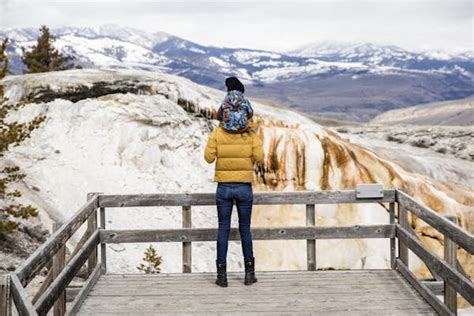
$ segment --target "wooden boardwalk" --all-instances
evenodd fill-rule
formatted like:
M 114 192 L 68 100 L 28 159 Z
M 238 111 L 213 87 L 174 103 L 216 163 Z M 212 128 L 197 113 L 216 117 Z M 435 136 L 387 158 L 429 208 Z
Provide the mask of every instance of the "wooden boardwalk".
M 352 270 L 348 271 L 322 271 L 312 272 L 306 271 L 284 272 L 257 272 L 258 282 L 251 286 L 244 286 L 243 281 L 243 273 L 229 273 L 229 288 L 221 288 L 214 284 L 215 273 L 168 274 L 150 275 L 139 274 L 125 275 L 106 274 L 101 276 L 88 295 L 80 308 L 78 315 L 247 315 L 422 315 L 437 315 L 433 309 L 403 277 L 396 270 Z
M 211 193 L 108 195 L 97 193 L 88 194 L 87 201 L 68 221 L 64 223 L 26 260 L 12 273 L 0 275 L 0 315 L 10 315 L 15 308 L 20 316 L 106 315 L 210 315 L 214 314 L 293 315 L 405 315 L 434 314 L 456 316 L 458 294 L 474 306 L 474 284 L 457 258 L 457 249 L 461 248 L 469 254 L 474 255 L 474 235 L 460 227 L 454 218 L 445 218 L 400 190 L 382 190 L 375 184 L 370 197 L 363 194 L 362 187 L 347 191 L 259 192 L 254 195 L 254 205 L 306 205 L 306 226 L 294 227 L 252 227 L 253 240 L 306 240 L 307 271 L 279 272 L 257 272 L 258 282 L 250 287 L 243 284 L 243 273 L 229 273 L 229 288 L 218 288 L 214 283 L 215 273 L 191 273 L 193 264 L 192 242 L 215 242 L 217 227 L 193 228 L 191 206 L 215 205 L 215 195 Z M 115 243 L 158 243 L 182 243 L 182 274 L 136 275 L 115 275 L 107 273 L 107 245 Z M 331 239 L 367 239 L 372 238 L 389 238 L 390 270 L 318 271 L 316 240 Z M 166 229 L 107 229 L 106 212 L 118 212 L 115 208 L 144 207 L 182 206 L 182 228 Z M 345 204 L 349 203 L 378 204 L 388 216 L 388 224 L 316 227 L 316 204 Z M 444 236 L 444 252 L 442 258 L 425 246 L 410 224 L 415 217 L 421 219 Z M 435 280 L 421 280 L 409 269 L 409 250 L 425 263 Z M 87 279 L 68 305 L 68 285 L 83 267 L 87 267 Z M 45 281 L 34 295 L 29 295 L 25 287 L 45 268 L 49 269 Z M 81 238 L 75 248 L 66 258 L 65 244 L 74 235 Z M 229 240 L 239 240 L 239 230 L 232 227 Z M 80 226 L 88 228 L 83 233 Z

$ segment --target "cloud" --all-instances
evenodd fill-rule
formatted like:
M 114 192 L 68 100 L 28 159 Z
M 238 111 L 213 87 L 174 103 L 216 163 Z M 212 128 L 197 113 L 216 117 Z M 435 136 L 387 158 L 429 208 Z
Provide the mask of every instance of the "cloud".
M 473 27 L 472 1 L 456 0 L 435 1 L 425 0 L 408 0 L 386 1 L 381 0 L 351 1 L 271 1 L 225 1 L 213 2 L 191 1 L 141 1 L 87 0 L 79 1 L 13 0 L 1 0 L 0 27 L 15 27 L 47 25 L 51 27 L 73 25 L 89 26 L 110 23 L 129 26 L 150 31 L 164 31 L 191 40 L 208 45 L 257 48 L 272 50 L 287 50 L 319 40 L 359 41 L 398 45 L 412 50 L 429 49 L 441 49 L 451 51 L 472 49 Z

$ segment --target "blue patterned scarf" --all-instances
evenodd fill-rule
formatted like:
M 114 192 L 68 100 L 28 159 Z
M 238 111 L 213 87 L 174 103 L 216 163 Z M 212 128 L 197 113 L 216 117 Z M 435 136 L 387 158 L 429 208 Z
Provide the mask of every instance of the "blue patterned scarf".
M 221 126 L 227 131 L 232 132 L 242 132 L 246 130 L 248 126 L 248 122 L 252 117 L 254 112 L 251 105 L 249 101 L 244 97 L 242 92 L 235 90 L 233 90 L 228 92 L 226 96 L 218 111 L 217 115 L 217 119 L 221 122 Z

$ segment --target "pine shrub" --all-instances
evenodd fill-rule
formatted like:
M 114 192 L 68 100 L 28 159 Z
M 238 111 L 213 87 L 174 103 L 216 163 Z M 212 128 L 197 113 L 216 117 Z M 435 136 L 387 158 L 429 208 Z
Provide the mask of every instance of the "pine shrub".
M 151 245 L 149 245 L 149 246 L 145 251 L 143 259 L 144 263 L 140 263 L 137 267 L 138 270 L 143 272 L 146 274 L 151 274 L 160 273 L 161 269 L 160 266 L 162 261 L 162 257 L 158 255 L 157 250 Z

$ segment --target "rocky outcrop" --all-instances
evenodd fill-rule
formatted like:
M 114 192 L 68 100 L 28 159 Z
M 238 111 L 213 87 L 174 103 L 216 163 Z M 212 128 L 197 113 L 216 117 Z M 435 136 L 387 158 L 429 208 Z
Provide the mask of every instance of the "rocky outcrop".
M 473 162 L 474 160 L 474 144 L 472 140 L 474 136 L 474 126 L 429 126 L 407 125 L 367 125 L 351 126 L 337 128 L 336 130 L 343 134 L 354 135 L 365 137 L 368 141 L 372 138 L 409 146 L 417 148 L 428 149 L 429 152 L 442 154 L 447 157 L 451 157 Z

